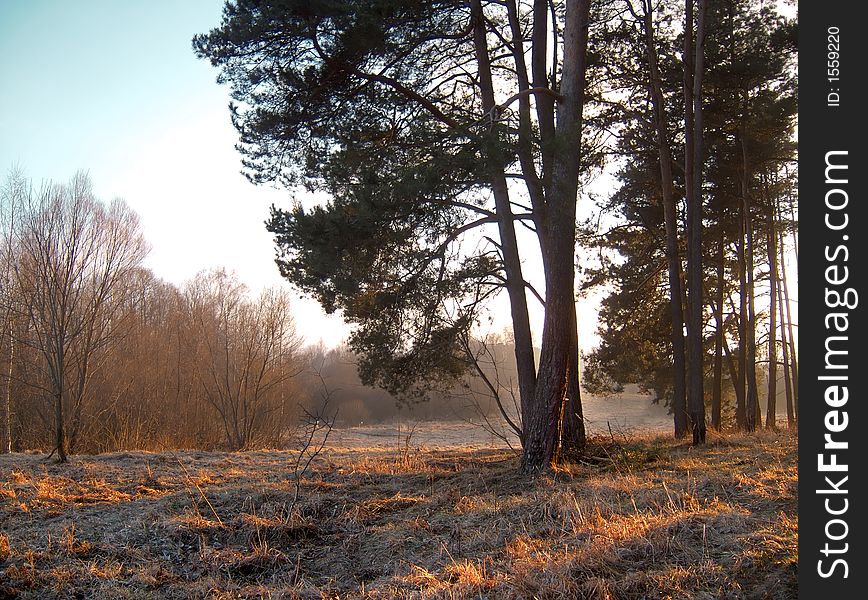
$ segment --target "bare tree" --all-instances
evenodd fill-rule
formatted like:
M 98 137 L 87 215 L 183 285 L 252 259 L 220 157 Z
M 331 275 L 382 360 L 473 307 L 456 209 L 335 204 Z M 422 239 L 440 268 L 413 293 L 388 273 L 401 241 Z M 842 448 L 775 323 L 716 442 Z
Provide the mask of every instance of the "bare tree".
M 0 292 L 3 311 L 2 331 L 0 335 L 8 344 L 6 355 L 8 359 L 8 368 L 5 373 L 5 383 L 4 396 L 0 404 L 0 453 L 10 453 L 12 448 L 11 423 L 11 408 L 12 382 L 15 353 L 15 345 L 13 303 L 15 302 L 15 288 L 12 273 L 14 257 L 14 250 L 12 242 L 12 233 L 15 227 L 15 216 L 22 199 L 27 189 L 27 183 L 19 170 L 13 169 L 0 192 L 0 232 L 2 232 L 2 247 L 0 247 L 0 258 L 2 265 Z
M 246 287 L 223 269 L 201 274 L 188 287 L 188 295 L 194 326 L 200 344 L 199 376 L 206 399 L 219 415 L 229 447 L 233 449 L 246 448 L 270 431 L 276 439 L 281 424 L 287 415 L 288 395 L 287 382 L 300 372 L 296 358 L 300 344 L 289 309 L 289 296 L 284 292 L 267 288 L 256 301 L 248 299 Z
M 523 433 L 522 416 L 517 395 L 517 386 L 513 376 L 515 372 L 514 365 L 509 364 L 507 352 L 510 345 L 499 335 L 495 334 L 474 338 L 467 337 L 461 340 L 471 366 L 470 375 L 464 384 L 463 392 L 461 395 L 480 421 L 479 425 L 494 436 L 499 438 L 512 448 L 512 442 L 517 438 L 521 443 Z M 496 407 L 496 411 L 492 411 L 492 402 Z
M 88 452 L 99 452 L 127 448 L 156 448 L 180 445 L 195 445 L 188 433 L 197 431 L 201 424 L 191 417 L 193 398 L 187 376 L 181 382 L 176 369 L 179 358 L 184 356 L 184 351 L 178 351 L 175 336 L 181 308 L 180 293 L 174 285 L 161 280 L 147 269 L 139 268 L 129 274 L 116 320 L 123 323 L 123 335 L 101 353 L 101 362 L 112 367 L 95 372 L 91 381 L 77 446 Z
M 59 462 L 67 461 L 68 446 L 67 429 L 69 425 L 73 441 L 80 426 L 81 409 L 92 375 L 99 367 L 99 352 L 122 332 L 116 317 L 124 295 L 122 291 L 129 273 L 139 265 L 149 250 L 140 231 L 138 217 L 124 202 L 117 200 L 106 206 L 94 198 L 89 178 L 80 172 L 66 185 L 45 185 L 36 193 L 28 186 L 10 242 L 17 252 L 12 269 L 14 282 L 22 296 L 21 308 L 29 323 L 33 335 L 24 342 L 35 346 L 44 359 L 45 383 L 44 390 L 52 399 L 54 405 L 55 439 L 51 455 L 57 452 Z
M 307 473 L 312 462 L 323 451 L 337 419 L 337 410 L 330 412 L 329 405 L 334 390 L 330 390 L 322 376 L 321 371 L 323 366 L 321 362 L 318 368 L 312 364 L 312 369 L 319 380 L 321 387 L 320 397 L 322 402 L 314 411 L 299 405 L 302 415 L 295 436 L 295 459 L 292 465 L 292 475 L 294 487 L 293 499 L 287 512 L 287 518 L 292 518 L 293 510 L 300 499 L 301 483 Z

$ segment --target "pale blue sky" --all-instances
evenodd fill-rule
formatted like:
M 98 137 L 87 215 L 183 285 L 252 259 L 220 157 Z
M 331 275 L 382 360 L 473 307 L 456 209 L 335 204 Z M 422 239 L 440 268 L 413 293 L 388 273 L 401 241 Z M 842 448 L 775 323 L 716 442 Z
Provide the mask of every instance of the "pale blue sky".
M 0 99 L 4 163 L 19 158 L 31 172 L 60 178 L 83 166 L 91 168 L 95 177 L 102 170 L 124 164 L 125 157 L 136 153 L 137 141 L 157 130 L 167 130 L 199 110 L 202 104 L 226 104 L 225 96 L 214 83 L 215 74 L 206 62 L 196 60 L 190 49 L 190 37 L 218 22 L 222 3 L 216 0 L 161 1 L 145 2 L 90 0 L 79 2 L 39 0 L 1 0 L 0 5 L 0 76 L 4 92 Z
M 271 204 L 289 204 L 288 192 L 250 185 L 240 174 L 240 159 L 234 147 L 237 137 L 228 117 L 228 88 L 216 84 L 217 71 L 208 62 L 196 59 L 191 49 L 191 37 L 219 24 L 223 0 L 86 0 L 77 2 L 54 0 L 0 0 L 0 173 L 19 165 L 36 183 L 43 180 L 67 181 L 78 169 L 88 171 L 100 199 L 124 198 L 141 216 L 145 233 L 153 248 L 146 264 L 158 275 L 179 285 L 201 269 L 222 266 L 232 269 L 255 291 L 266 285 L 285 285 L 274 266 L 272 241 L 263 224 Z M 325 318 L 312 300 L 298 300 L 295 305 L 297 325 L 310 343 L 338 344 L 344 333 L 337 318 Z

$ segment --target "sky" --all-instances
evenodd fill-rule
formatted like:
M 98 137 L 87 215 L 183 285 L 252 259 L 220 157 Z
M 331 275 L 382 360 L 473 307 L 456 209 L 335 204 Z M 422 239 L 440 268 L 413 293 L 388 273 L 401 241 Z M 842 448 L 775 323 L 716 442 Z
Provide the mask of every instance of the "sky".
M 191 48 L 192 36 L 219 25 L 223 0 L 181 0 L 116 1 L 0 0 L 0 177 L 16 166 L 37 184 L 46 180 L 66 182 L 80 169 L 89 172 L 97 197 L 105 201 L 121 197 L 141 216 L 144 234 L 153 248 L 145 264 L 159 276 L 180 286 L 202 269 L 224 267 L 235 272 L 255 293 L 267 286 L 288 286 L 277 273 L 271 236 L 263 228 L 272 204 L 288 207 L 292 200 L 288 191 L 250 184 L 240 173 L 240 155 L 233 149 L 238 138 L 228 116 L 229 89 L 216 83 L 217 71 L 207 61 L 196 59 Z M 336 346 L 347 333 L 338 317 L 326 317 L 313 300 L 299 298 L 294 304 L 295 323 L 307 342 Z

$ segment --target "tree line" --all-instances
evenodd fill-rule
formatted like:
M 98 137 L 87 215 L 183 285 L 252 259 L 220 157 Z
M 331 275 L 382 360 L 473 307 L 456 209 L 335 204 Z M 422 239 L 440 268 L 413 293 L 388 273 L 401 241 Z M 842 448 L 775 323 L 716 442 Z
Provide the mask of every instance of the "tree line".
M 793 264 L 797 250 L 797 184 L 795 124 L 797 110 L 795 76 L 796 44 L 794 24 L 763 4 L 731 1 L 706 3 L 704 18 L 717 26 L 705 33 L 703 82 L 701 109 L 705 123 L 702 138 L 702 239 L 690 239 L 690 156 L 678 111 L 686 89 L 681 66 L 673 54 L 679 35 L 672 25 L 678 14 L 659 9 L 653 19 L 650 2 L 628 3 L 629 17 L 609 24 L 605 31 L 613 59 L 601 67 L 618 89 L 645 89 L 643 94 L 624 97 L 609 106 L 604 120 L 620 127 L 616 146 L 618 187 L 603 204 L 603 210 L 616 216 L 618 226 L 587 241 L 605 254 L 592 271 L 616 287 L 602 305 L 600 329 L 601 344 L 591 362 L 607 372 L 600 381 L 642 381 L 673 408 L 675 435 L 683 435 L 690 420 L 685 380 L 697 382 L 710 409 L 710 425 L 717 430 L 726 425 L 751 432 L 764 424 L 775 428 L 779 387 L 783 387 L 789 427 L 797 420 L 798 363 L 787 264 Z M 702 265 L 695 282 L 685 281 L 682 265 L 684 255 Z M 685 346 L 684 325 L 699 332 L 694 356 Z M 701 289 L 699 306 L 686 301 L 684 289 Z M 766 391 L 759 391 L 758 372 L 766 379 Z M 642 56 L 635 62 L 623 60 L 623 55 Z
M 69 452 L 92 452 L 136 448 L 191 447 L 244 448 L 277 440 L 294 416 L 298 396 L 293 379 L 301 369 L 300 343 L 290 312 L 290 299 L 287 292 L 269 288 L 253 299 L 235 275 L 219 270 L 203 272 L 180 287 L 163 281 L 142 265 L 149 249 L 136 214 L 120 199 L 106 204 L 95 197 L 88 177 L 79 173 L 69 183 L 36 185 L 15 172 L 9 176 L 2 190 L 2 301 L 3 331 L 0 352 L 4 363 L 0 424 L 0 450 L 48 448 L 63 461 Z
M 291 313 L 291 294 L 271 287 L 254 296 L 235 274 L 219 269 L 203 271 L 180 286 L 162 280 L 142 265 L 149 249 L 136 214 L 120 199 L 106 204 L 94 196 L 90 179 L 80 172 L 68 183 L 35 185 L 17 171 L 6 179 L 0 199 L 2 223 L 2 332 L 0 352 L 3 367 L 0 391 L 0 452 L 42 449 L 65 461 L 68 454 L 136 449 L 159 450 L 170 448 L 241 449 L 289 444 L 304 410 L 318 412 L 325 397 L 337 423 L 347 425 L 382 422 L 402 417 L 493 420 L 497 412 L 490 390 L 505 394 L 509 383 L 508 344 L 496 339 L 484 346 L 474 340 L 480 373 L 487 374 L 487 386 L 472 379 L 457 385 L 448 393 L 426 395 L 424 403 L 402 409 L 387 391 L 362 385 L 356 369 L 357 358 L 346 348 L 303 347 Z

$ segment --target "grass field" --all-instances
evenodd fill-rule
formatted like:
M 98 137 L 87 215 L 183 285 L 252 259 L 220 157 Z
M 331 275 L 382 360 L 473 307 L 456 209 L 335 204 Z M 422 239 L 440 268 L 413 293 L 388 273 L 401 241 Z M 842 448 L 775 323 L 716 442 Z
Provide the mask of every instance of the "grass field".
M 587 461 L 532 479 L 519 474 L 517 455 L 505 448 L 478 446 L 431 449 L 397 436 L 390 447 L 329 447 L 312 464 L 296 491 L 293 453 L 287 451 L 127 453 L 74 457 L 69 466 L 45 462 L 39 455 L 0 456 L 0 598 L 503 598 L 676 599 L 795 598 L 797 583 L 797 524 L 796 435 L 789 433 L 762 433 L 755 436 L 712 436 L 708 445 L 698 449 L 653 434 L 620 436 L 616 433 L 594 438 Z

